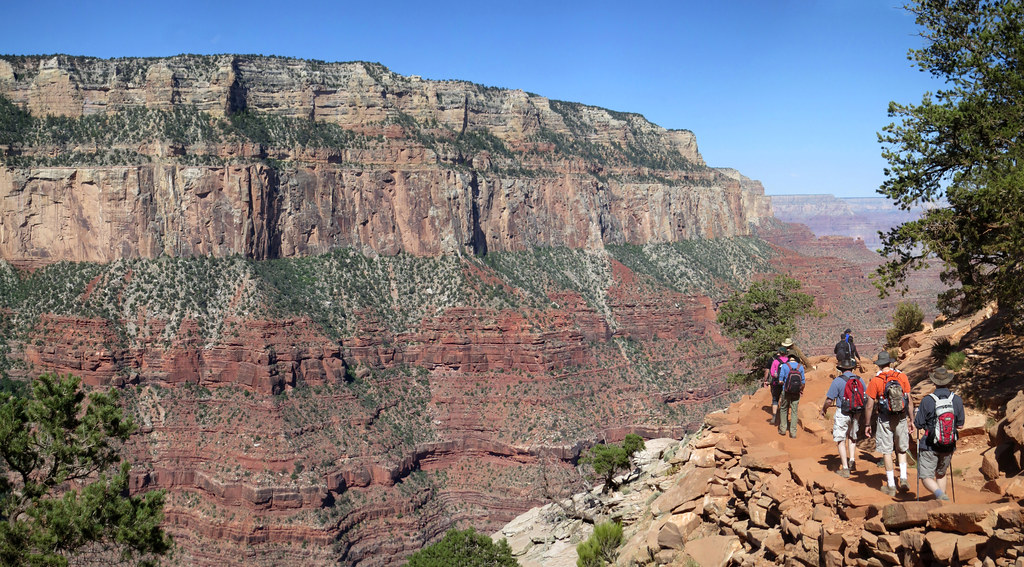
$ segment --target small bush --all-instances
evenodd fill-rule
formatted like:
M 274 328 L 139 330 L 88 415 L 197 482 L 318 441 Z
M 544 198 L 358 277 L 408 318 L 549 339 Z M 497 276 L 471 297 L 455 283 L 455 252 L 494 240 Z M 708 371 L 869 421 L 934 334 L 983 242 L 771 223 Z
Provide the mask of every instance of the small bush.
M 893 327 L 887 331 L 886 338 L 886 346 L 892 347 L 898 345 L 900 339 L 904 336 L 911 333 L 919 331 L 923 328 L 923 313 L 920 307 L 913 303 L 905 302 L 898 305 L 893 316 Z
M 623 540 L 623 529 L 620 523 L 609 521 L 595 526 L 593 534 L 586 540 L 577 545 L 577 567 L 602 567 L 613 564 L 618 554 L 617 550 Z
M 934 341 L 931 351 L 932 358 L 939 362 L 943 362 L 951 354 L 959 350 L 959 342 L 953 342 L 947 337 L 940 337 Z
M 966 365 L 966 355 L 961 351 L 957 351 L 948 354 L 945 359 L 943 364 L 948 369 L 955 372 L 960 370 Z

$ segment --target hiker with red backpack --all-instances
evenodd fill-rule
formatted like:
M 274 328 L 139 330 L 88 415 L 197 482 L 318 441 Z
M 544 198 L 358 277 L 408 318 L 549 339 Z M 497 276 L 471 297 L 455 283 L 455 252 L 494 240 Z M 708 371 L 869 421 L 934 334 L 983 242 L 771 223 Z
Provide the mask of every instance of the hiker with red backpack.
M 936 387 L 935 391 L 921 400 L 914 422 L 920 434 L 918 450 L 918 477 L 928 490 L 933 492 L 937 500 L 950 500 L 945 493 L 947 480 L 946 471 L 950 467 L 951 457 L 956 447 L 958 431 L 965 424 L 965 414 L 962 398 L 946 388 L 955 375 L 946 368 L 939 368 L 929 374 L 929 378 Z
M 907 460 L 906 453 L 909 448 L 909 430 L 914 410 L 910 394 L 910 385 L 907 376 L 902 372 L 890 366 L 893 361 L 886 350 L 878 354 L 875 364 L 881 368 L 868 385 L 866 392 L 868 398 L 865 410 L 866 423 L 865 434 L 870 437 L 874 433 L 877 451 L 882 453 L 888 482 L 880 489 L 885 495 L 894 496 L 897 491 L 894 473 L 893 451 L 897 452 L 900 469 L 900 490 L 908 492 L 910 488 L 907 479 Z
M 795 356 L 791 356 L 785 363 L 780 365 L 779 372 L 779 380 L 782 384 L 782 389 L 779 400 L 778 421 L 778 430 L 780 435 L 785 435 L 788 429 L 790 437 L 795 438 L 797 434 L 798 411 L 799 399 L 805 387 L 805 369 Z
M 841 462 L 841 467 L 836 474 L 847 479 L 855 466 L 856 441 L 860 430 L 860 422 L 864 412 L 866 396 L 866 389 L 863 379 L 852 372 L 857 363 L 851 357 L 837 363 L 837 369 L 844 371 L 833 380 L 828 390 L 820 415 L 824 419 L 826 410 L 833 405 L 837 408 L 833 418 L 833 439 L 836 443 Z

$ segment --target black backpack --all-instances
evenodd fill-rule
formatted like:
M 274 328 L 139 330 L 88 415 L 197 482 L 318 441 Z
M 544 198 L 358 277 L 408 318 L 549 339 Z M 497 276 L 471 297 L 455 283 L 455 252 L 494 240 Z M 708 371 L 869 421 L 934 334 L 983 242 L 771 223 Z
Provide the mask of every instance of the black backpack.
M 837 360 L 842 361 L 852 359 L 852 348 L 848 338 L 845 338 L 837 343 L 834 350 L 836 354 Z
M 795 360 L 791 358 L 785 365 L 780 366 L 779 372 L 779 376 L 784 385 L 784 392 L 790 397 L 795 397 L 799 396 L 803 387 L 804 367 Z

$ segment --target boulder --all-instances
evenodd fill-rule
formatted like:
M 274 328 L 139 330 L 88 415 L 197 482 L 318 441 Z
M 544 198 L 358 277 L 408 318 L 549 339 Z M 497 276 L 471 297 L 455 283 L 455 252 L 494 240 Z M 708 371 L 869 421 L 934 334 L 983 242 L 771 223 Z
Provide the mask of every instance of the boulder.
M 781 472 L 781 470 L 788 467 L 790 456 L 788 452 L 768 446 L 756 446 L 749 449 L 747 453 L 742 456 L 740 460 L 740 466 L 750 469 Z
M 732 557 L 742 551 L 742 544 L 737 536 L 710 536 L 689 541 L 685 546 L 685 551 L 700 567 L 725 567 L 730 564 Z
M 655 500 L 651 508 L 652 512 L 656 517 L 669 512 L 680 506 L 704 496 L 707 490 L 707 484 L 714 475 L 714 469 L 708 468 L 699 468 L 695 467 L 682 476 L 678 484 L 671 488 Z
M 983 547 L 988 539 L 984 536 L 972 534 L 964 535 L 938 531 L 932 531 L 925 534 L 925 539 L 936 561 L 942 564 L 950 565 L 955 555 L 960 562 L 970 561 L 978 556 L 979 549 Z
M 882 510 L 882 522 L 887 529 L 896 531 L 917 526 L 925 526 L 928 522 L 928 515 L 930 511 L 942 505 L 937 501 L 931 500 L 929 501 L 921 501 L 899 502 L 887 505 Z
M 658 533 L 657 542 L 660 548 L 665 548 L 682 550 L 687 538 L 701 523 L 701 518 L 692 512 L 688 512 L 683 514 L 670 516 L 662 526 Z
M 982 506 L 975 504 L 948 504 L 928 512 L 928 529 L 952 532 L 961 534 L 980 533 L 991 535 L 996 525 L 999 513 L 997 507 L 991 505 L 987 506 Z
M 689 462 L 698 467 L 711 468 L 715 467 L 715 451 L 714 447 L 706 447 L 708 448 L 695 449 L 692 451 Z

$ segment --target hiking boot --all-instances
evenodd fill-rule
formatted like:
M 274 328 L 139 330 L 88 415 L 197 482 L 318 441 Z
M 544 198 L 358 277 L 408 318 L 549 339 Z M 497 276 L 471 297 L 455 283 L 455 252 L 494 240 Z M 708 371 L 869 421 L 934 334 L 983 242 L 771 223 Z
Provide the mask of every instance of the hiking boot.
M 841 468 L 837 470 L 837 474 L 841 477 L 846 478 L 850 478 L 850 469 L 848 468 Z
M 948 501 L 951 499 L 946 494 L 942 494 L 942 495 L 936 497 L 937 500 L 942 501 Z
M 791 438 L 796 438 L 797 436 L 795 432 L 790 432 L 789 434 Z
M 897 492 L 896 487 L 887 485 L 885 485 L 879 490 L 884 494 L 888 496 L 895 496 Z
M 855 461 L 851 460 L 850 459 L 848 468 L 851 472 L 855 470 L 856 470 L 856 468 Z
M 909 483 L 908 485 L 908 480 L 905 478 L 901 478 L 899 482 L 899 490 L 905 492 L 910 490 Z

